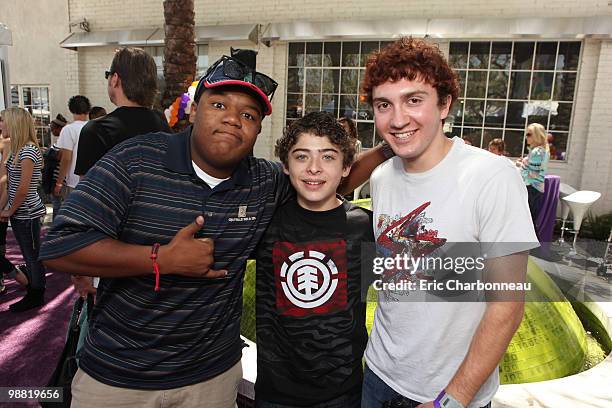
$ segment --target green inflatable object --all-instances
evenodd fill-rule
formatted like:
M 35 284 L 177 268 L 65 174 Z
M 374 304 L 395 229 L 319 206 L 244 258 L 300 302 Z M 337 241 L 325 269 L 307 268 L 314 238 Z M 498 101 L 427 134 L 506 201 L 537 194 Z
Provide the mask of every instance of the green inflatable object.
M 532 302 L 531 299 L 560 299 L 564 298 L 557 286 L 541 268 L 530 259 L 528 267 L 527 278 L 532 284 L 532 291 L 527 293 L 524 319 L 512 340 L 500 365 L 500 379 L 502 384 L 522 383 L 548 380 L 562 377 L 580 372 L 586 357 L 586 332 L 568 300 L 561 302 Z M 249 260 L 247 266 L 244 280 L 243 301 L 243 310 L 241 324 L 241 334 L 255 343 L 255 261 Z M 376 305 L 376 296 L 375 291 L 369 290 L 366 320 L 368 334 L 373 324 Z M 356 204 L 369 208 L 371 200 L 357 200 Z

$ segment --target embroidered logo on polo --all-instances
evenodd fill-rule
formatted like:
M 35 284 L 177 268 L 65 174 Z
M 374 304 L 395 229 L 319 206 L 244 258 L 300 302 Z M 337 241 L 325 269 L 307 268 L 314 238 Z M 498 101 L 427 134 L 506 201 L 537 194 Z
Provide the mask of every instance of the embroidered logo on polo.
M 345 310 L 347 303 L 347 275 L 346 242 L 342 240 L 299 244 L 284 242 L 276 242 L 272 250 L 276 287 L 276 305 L 280 315 L 295 316 L 303 316 L 313 314 L 323 314 Z
M 237 217 L 229 217 L 228 220 L 230 222 L 239 222 L 252 221 L 256 220 L 256 216 L 247 216 L 247 210 L 248 206 L 244 204 L 242 204 L 238 206 Z

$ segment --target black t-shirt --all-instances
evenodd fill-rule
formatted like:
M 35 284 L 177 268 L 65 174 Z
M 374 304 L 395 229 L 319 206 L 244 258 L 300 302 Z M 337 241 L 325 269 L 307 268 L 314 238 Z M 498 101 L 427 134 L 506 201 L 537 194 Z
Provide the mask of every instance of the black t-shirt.
M 119 107 L 112 112 L 98 119 L 87 122 L 80 133 L 75 171 L 76 175 L 83 175 L 101 158 L 113 147 L 123 141 L 138 135 L 156 132 L 171 132 L 168 124 L 161 114 L 148 108 L 142 107 Z
M 304 209 L 294 199 L 278 209 L 256 252 L 257 381 L 255 387 L 257 399 L 280 404 L 306 406 L 330 400 L 362 385 L 362 358 L 367 340 L 365 321 L 366 303 L 361 301 L 361 242 L 373 242 L 372 213 L 347 202 L 330 211 L 315 212 Z

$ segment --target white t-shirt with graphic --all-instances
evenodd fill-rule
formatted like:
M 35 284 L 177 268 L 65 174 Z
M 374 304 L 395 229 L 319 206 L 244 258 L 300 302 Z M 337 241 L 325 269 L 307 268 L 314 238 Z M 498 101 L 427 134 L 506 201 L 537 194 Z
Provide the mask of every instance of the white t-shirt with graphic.
M 68 187 L 75 188 L 79 181 L 79 176 L 74 173 L 76 164 L 77 154 L 80 132 L 83 127 L 87 122 L 77 120 L 63 127 L 60 133 L 56 146 L 60 148 L 72 151 L 72 157 L 70 167 L 65 177 L 65 180 Z
M 527 202 L 527 192 L 520 176 L 508 160 L 464 143 L 460 138 L 454 138 L 452 147 L 444 159 L 433 168 L 423 173 L 406 173 L 400 157 L 395 157 L 379 166 L 371 176 L 372 206 L 374 213 L 374 229 L 378 245 L 385 243 L 381 233 L 393 223 L 410 214 L 411 230 L 402 234 L 419 234 L 419 239 L 434 242 L 441 238 L 448 243 L 493 242 L 522 243 L 510 245 L 512 252 L 496 254 L 501 256 L 538 246 Z M 380 292 L 374 323 L 365 355 L 369 368 L 394 390 L 407 397 L 421 402 L 432 401 L 452 378 L 466 355 L 474 333 L 486 309 L 486 302 L 428 302 L 388 300 L 384 293 Z M 492 399 L 499 385 L 499 375 L 496 369 L 471 402 L 470 407 L 483 407 Z M 407 246 L 415 240 L 413 236 L 405 240 Z

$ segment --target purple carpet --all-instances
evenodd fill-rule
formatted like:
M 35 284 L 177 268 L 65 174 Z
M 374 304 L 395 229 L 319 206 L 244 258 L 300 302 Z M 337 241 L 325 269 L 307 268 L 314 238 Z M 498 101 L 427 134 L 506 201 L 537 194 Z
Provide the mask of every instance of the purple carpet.
M 46 385 L 56 365 L 64 344 L 67 327 L 76 294 L 71 285 L 69 276 L 62 273 L 47 271 L 46 277 L 47 281 L 45 296 L 46 304 L 40 308 L 21 313 L 12 313 L 8 311 L 9 305 L 20 299 L 25 293 L 25 288 L 11 279 L 6 279 L 7 291 L 4 295 L 0 295 L 0 387 L 14 387 L 19 386 L 38 387 Z M 7 235 L 7 258 L 15 264 L 23 262 L 18 246 L 10 229 Z M 38 407 L 38 403 L 24 403 L 14 404 L 0 403 L 1 407 Z

